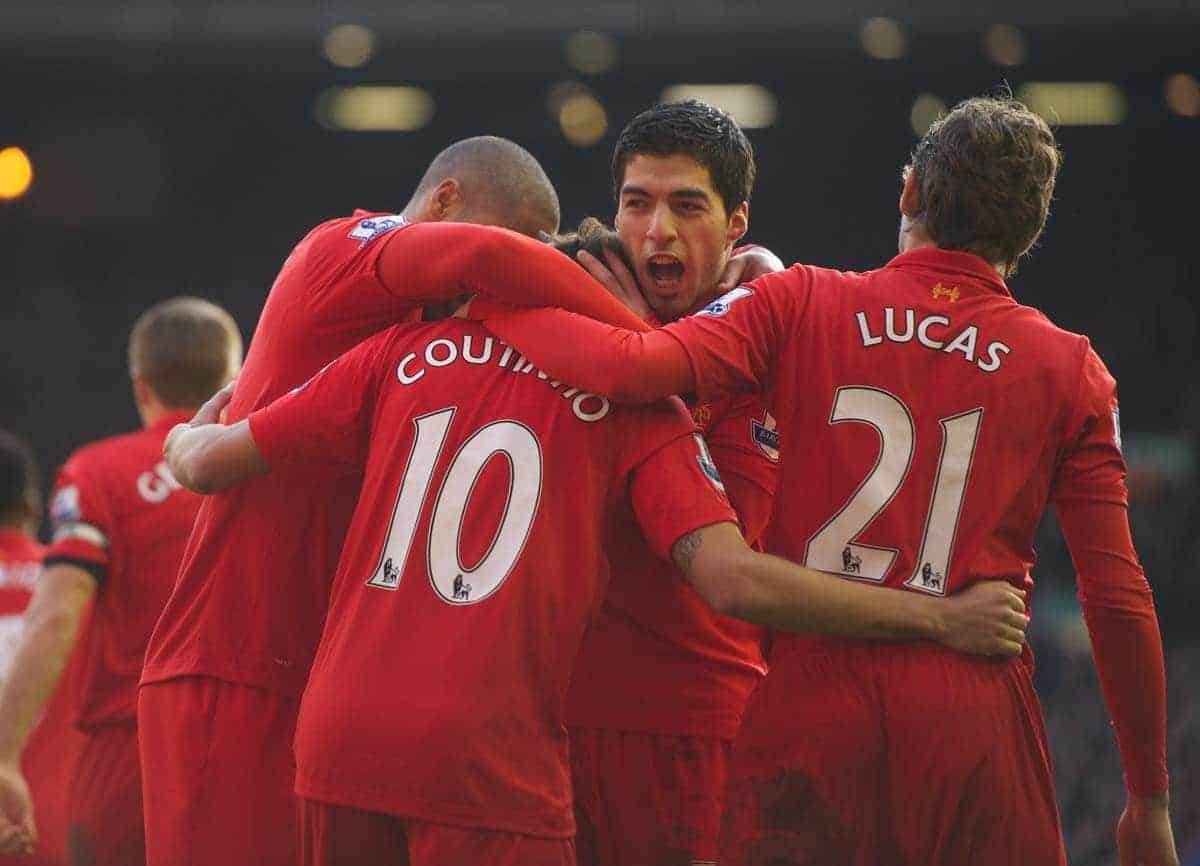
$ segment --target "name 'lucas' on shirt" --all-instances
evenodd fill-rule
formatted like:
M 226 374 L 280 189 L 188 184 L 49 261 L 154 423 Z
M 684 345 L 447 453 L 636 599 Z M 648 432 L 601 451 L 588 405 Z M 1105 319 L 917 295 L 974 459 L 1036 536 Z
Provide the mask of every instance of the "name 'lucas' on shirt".
M 855 317 L 864 348 L 879 345 L 886 340 L 897 343 L 916 342 L 923 347 L 948 354 L 959 353 L 965 361 L 975 364 L 981 371 L 991 373 L 1001 368 L 1002 356 L 1011 353 L 1011 347 L 1000 341 L 991 341 L 979 352 L 980 337 L 978 328 L 970 323 L 961 329 L 954 326 L 948 317 L 938 314 L 923 315 L 919 320 L 917 312 L 908 307 L 899 311 L 892 307 L 884 307 L 882 311 L 869 314 L 865 311 L 856 312 Z

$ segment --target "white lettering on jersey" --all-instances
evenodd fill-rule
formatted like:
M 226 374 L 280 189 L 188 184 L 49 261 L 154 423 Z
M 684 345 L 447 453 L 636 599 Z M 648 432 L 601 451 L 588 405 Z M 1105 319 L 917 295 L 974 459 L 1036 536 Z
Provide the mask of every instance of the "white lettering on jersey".
M 495 341 L 504 347 L 496 365 L 516 374 L 536 373 L 536 378 L 545 382 L 554 390 L 562 389 L 563 383 L 553 380 L 506 344 L 491 337 L 484 338 L 481 353 L 476 355 L 472 335 L 462 335 L 458 342 L 445 338 L 432 339 L 421 352 L 410 352 L 401 359 L 396 369 L 396 379 L 404 386 L 412 385 L 424 377 L 428 368 L 443 368 L 459 363 L 483 365 L 491 361 Z M 611 405 L 607 398 L 583 392 L 576 388 L 568 388 L 560 393 L 563 398 L 571 401 L 572 412 L 579 420 L 590 423 L 601 420 L 609 414 Z
M 735 302 L 754 293 L 751 289 L 744 287 L 737 287 L 718 298 L 699 311 L 694 315 L 717 317 L 724 316 Z
M 148 502 L 153 503 L 163 502 L 173 491 L 181 489 L 181 485 L 175 479 L 166 462 L 160 462 L 153 470 L 144 472 L 139 475 L 137 481 L 137 490 L 141 497 Z
M 903 309 L 903 332 L 897 329 L 897 310 L 886 306 L 883 310 L 884 326 L 882 332 L 873 333 L 869 315 L 866 311 L 858 311 L 854 314 L 863 347 L 879 346 L 886 340 L 893 343 L 909 343 L 915 338 L 919 344 L 929 349 L 949 354 L 957 352 L 983 372 L 994 372 L 1001 367 L 1001 356 L 1012 353 L 1011 347 L 999 341 L 993 341 L 987 344 L 982 357 L 977 354 L 980 337 L 978 327 L 970 323 L 959 331 L 944 315 L 928 315 L 918 321 L 914 309 Z M 946 329 L 949 340 L 938 339 L 944 335 L 930 332 L 932 328 Z
M 726 490 L 717 468 L 705 441 L 699 433 L 694 433 L 694 438 L 699 450 L 697 461 L 707 479 L 720 493 L 725 494 Z
M 8 563 L 0 563 L 0 588 L 9 589 L 20 589 L 32 592 L 36 587 L 43 570 L 40 562 L 10 562 Z

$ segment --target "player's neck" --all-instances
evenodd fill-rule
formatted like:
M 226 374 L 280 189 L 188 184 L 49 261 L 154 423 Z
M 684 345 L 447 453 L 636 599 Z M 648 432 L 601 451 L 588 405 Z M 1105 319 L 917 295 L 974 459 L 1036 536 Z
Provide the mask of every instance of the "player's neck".
M 902 228 L 899 239 L 899 253 L 905 253 L 925 248 L 938 248 L 938 244 L 927 234 L 920 223 L 913 222 Z M 1000 276 L 1002 280 L 1007 278 L 1007 269 L 1003 264 L 995 262 L 987 262 Z

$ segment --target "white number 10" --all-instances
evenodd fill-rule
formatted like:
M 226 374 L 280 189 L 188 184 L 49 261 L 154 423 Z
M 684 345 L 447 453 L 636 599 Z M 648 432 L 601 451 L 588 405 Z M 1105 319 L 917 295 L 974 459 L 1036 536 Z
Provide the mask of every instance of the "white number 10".
M 488 597 L 503 583 L 521 555 L 538 511 L 542 480 L 541 446 L 531 430 L 518 422 L 505 420 L 484 425 L 462 444 L 450 464 L 433 507 L 426 554 L 430 583 L 443 600 L 455 605 L 472 604 Z M 450 408 L 415 419 L 416 435 L 402 479 L 384 549 L 376 569 L 367 585 L 395 591 L 403 574 L 428 492 L 455 410 Z M 510 480 L 502 517 L 488 550 L 473 568 L 465 568 L 460 561 L 460 541 L 466 509 L 480 474 L 494 455 L 501 455 L 509 462 Z
M 856 539 L 896 496 L 910 469 L 915 446 L 915 425 L 907 406 L 892 394 L 871 387 L 842 387 L 836 393 L 829 424 L 848 422 L 864 423 L 874 427 L 880 438 L 880 451 L 875 465 L 843 507 L 807 542 L 804 564 L 815 569 L 878 581 L 884 580 L 898 553 L 897 549 L 860 544 Z M 937 595 L 944 595 L 957 526 L 970 471 L 983 409 L 979 408 L 942 419 L 942 448 L 915 567 L 906 585 Z

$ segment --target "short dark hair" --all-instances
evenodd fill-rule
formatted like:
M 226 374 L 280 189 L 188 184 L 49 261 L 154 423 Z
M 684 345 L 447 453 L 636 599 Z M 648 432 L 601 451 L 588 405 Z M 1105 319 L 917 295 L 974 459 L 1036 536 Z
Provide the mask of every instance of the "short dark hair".
M 486 211 L 502 221 L 496 224 L 518 231 L 522 230 L 526 210 L 538 214 L 557 227 L 560 221 L 560 205 L 556 190 L 539 161 L 527 150 L 509 139 L 490 135 L 481 135 L 461 140 L 451 144 L 438 153 L 430 163 L 412 195 L 414 199 L 431 191 L 448 178 L 455 178 L 460 182 L 468 207 L 480 211 Z
M 616 143 L 611 165 L 614 193 L 619 198 L 628 162 L 636 155 L 665 157 L 679 155 L 690 157 L 708 170 L 714 188 L 722 200 L 728 216 L 742 203 L 749 201 L 756 176 L 756 166 L 752 146 L 742 130 L 728 113 L 698 100 L 691 99 L 679 102 L 659 104 L 637 115 L 623 129 Z
M 1009 95 L 967 99 L 934 123 L 915 148 L 904 174 L 914 173 L 922 209 L 906 216 L 921 221 L 932 240 L 941 248 L 975 253 L 990 262 L 1003 264 L 1011 274 L 1018 260 L 1034 246 L 1045 226 L 1062 157 L 1048 123 Z
M 586 217 L 580 223 L 575 232 L 552 237 L 549 241 L 554 247 L 574 260 L 580 250 L 585 250 L 603 262 L 603 254 L 605 250 L 610 250 L 617 254 L 632 273 L 636 273 L 635 269 L 622 240 L 617 232 L 607 227 L 596 217 Z
M 29 512 L 35 512 L 39 509 L 40 474 L 37 462 L 31 447 L 24 439 L 8 431 L 0 430 L 0 523 L 8 524 L 32 516 Z
M 164 404 L 174 408 L 197 408 L 238 373 L 242 356 L 242 342 L 240 333 L 232 317 L 222 308 L 206 300 L 194 297 L 176 297 L 151 306 L 134 323 L 129 340 L 128 357 L 130 375 L 145 380 Z

